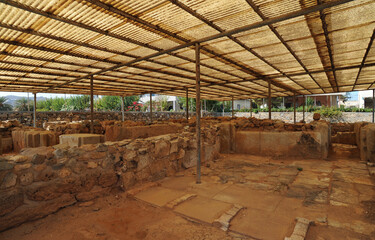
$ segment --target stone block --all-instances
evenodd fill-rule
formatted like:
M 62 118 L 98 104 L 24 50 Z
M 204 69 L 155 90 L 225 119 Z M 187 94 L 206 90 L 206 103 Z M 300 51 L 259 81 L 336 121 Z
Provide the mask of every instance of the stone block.
M 354 132 L 337 132 L 337 134 L 331 137 L 332 143 L 347 144 L 353 145 L 357 145 L 356 140 L 356 133 Z
M 156 125 L 144 126 L 131 126 L 133 127 L 125 126 L 120 126 L 114 125 L 110 126 L 106 126 L 105 137 L 105 141 L 120 141 L 126 139 L 146 138 L 150 137 L 157 136 L 174 133 L 178 132 L 182 129 L 182 125 L 176 124 L 154 124 Z
M 236 136 L 234 135 L 236 134 L 234 125 L 230 122 L 223 122 L 225 123 L 221 123 L 219 128 L 220 128 L 219 132 L 220 138 L 220 152 L 223 153 L 229 153 L 234 150 L 234 146 L 235 146 L 233 139 L 234 140 Z
M 64 134 L 66 135 L 61 135 L 59 136 L 60 144 L 67 144 L 71 147 L 79 147 L 86 144 L 94 144 L 103 143 L 104 141 L 104 135 L 96 134 Z
M 2 151 L 2 153 L 7 153 L 12 151 L 13 149 L 13 142 L 11 137 L 5 137 L 1 138 L 0 136 L 1 142 L 1 146 L 0 144 Z
M 24 148 L 33 148 L 43 146 L 51 146 L 56 144 L 56 133 L 49 131 L 30 129 L 16 129 L 18 130 L 13 130 L 12 133 L 13 149 L 17 152 Z

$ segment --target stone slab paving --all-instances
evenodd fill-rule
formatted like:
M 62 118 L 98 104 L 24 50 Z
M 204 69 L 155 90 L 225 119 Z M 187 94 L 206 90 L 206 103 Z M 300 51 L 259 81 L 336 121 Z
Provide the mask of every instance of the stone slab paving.
M 375 239 L 375 214 L 371 213 L 375 206 L 375 190 L 374 177 L 370 176 L 367 165 L 359 160 L 347 159 L 342 158 L 329 161 L 317 160 L 279 160 L 256 156 L 231 154 L 223 155 L 221 159 L 202 166 L 202 184 L 195 184 L 194 168 L 187 170 L 177 176 L 161 180 L 157 186 L 137 194 L 136 197 L 157 206 L 163 206 L 174 201 L 173 211 L 184 216 L 202 222 L 212 224 L 222 218 L 229 221 L 219 225 L 234 232 L 257 239 L 282 239 L 292 235 L 296 217 L 302 217 L 315 222 L 311 236 L 307 235 L 306 239 L 319 239 L 319 231 L 333 237 L 335 232 L 349 236 L 357 234 L 365 239 Z M 225 216 L 225 213 L 237 205 L 245 207 L 232 216 Z M 364 208 L 365 204 L 371 208 Z
M 271 213 L 256 209 L 248 208 L 243 210 L 233 218 L 230 224 L 229 230 L 244 234 L 250 237 L 257 239 L 265 239 L 270 240 L 283 239 L 290 232 L 293 227 L 293 223 L 292 219 L 285 218 L 280 216 L 276 217 Z
M 219 193 L 214 196 L 213 199 L 229 203 L 235 204 L 239 204 L 243 206 L 270 212 L 274 211 L 282 199 L 282 198 L 279 194 L 267 193 L 263 191 L 258 190 L 254 190 L 240 186 L 234 185 L 225 189 Z
M 204 197 L 198 196 L 194 198 L 184 202 L 174 208 L 175 212 L 191 218 L 197 220 L 207 223 L 211 224 L 217 219 L 224 213 L 234 206 L 231 204 L 219 201 Z
M 164 206 L 168 203 L 185 195 L 185 192 L 166 188 L 160 187 L 153 187 L 139 193 L 135 195 L 135 198 L 159 207 L 163 207 Z

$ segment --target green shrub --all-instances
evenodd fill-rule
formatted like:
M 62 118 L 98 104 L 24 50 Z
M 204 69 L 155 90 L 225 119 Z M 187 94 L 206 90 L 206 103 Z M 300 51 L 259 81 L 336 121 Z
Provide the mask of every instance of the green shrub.
M 331 120 L 337 120 L 341 118 L 342 116 L 342 112 L 339 108 L 327 107 L 323 107 L 315 111 L 316 112 L 321 114 L 322 116 Z

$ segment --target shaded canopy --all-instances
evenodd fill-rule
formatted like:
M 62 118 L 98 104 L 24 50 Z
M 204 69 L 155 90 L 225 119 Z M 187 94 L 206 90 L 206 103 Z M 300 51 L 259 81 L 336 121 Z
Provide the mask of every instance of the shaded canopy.
M 190 97 L 195 97 L 195 52 L 194 43 L 201 43 L 201 97 L 205 99 L 226 100 L 266 97 L 268 93 L 268 80 L 271 84 L 272 97 L 315 94 L 359 90 L 374 89 L 375 63 L 375 49 L 373 45 L 375 22 L 375 0 L 338 0 L 332 1 L 284 0 L 129 0 L 0 0 L 0 91 L 67 93 L 90 94 L 90 77 L 94 76 L 94 93 L 100 95 L 137 95 L 151 92 L 184 97 L 188 87 Z

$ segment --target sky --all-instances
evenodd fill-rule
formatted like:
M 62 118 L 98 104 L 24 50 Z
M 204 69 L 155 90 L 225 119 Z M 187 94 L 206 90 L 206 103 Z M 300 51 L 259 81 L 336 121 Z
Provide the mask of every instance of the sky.
M 42 93 L 38 93 L 37 96 L 40 97 L 50 98 L 61 97 L 68 97 L 72 96 L 72 94 L 60 94 Z M 0 92 L 0 97 L 10 95 L 25 97 L 27 97 L 28 93 L 24 92 Z M 29 97 L 32 98 L 33 96 L 33 94 L 31 93 L 29 93 Z

